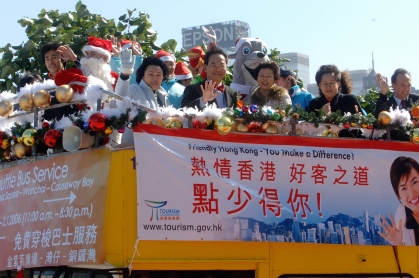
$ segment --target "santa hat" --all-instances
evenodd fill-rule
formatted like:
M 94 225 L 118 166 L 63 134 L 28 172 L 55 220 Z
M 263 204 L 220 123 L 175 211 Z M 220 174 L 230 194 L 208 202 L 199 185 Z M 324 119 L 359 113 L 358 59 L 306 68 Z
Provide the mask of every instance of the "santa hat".
M 181 80 L 190 79 L 193 77 L 191 72 L 186 65 L 182 62 L 178 62 L 176 65 L 174 73 L 175 73 L 176 77 L 177 80 Z
M 123 49 L 127 49 L 132 47 L 132 41 L 130 40 L 122 39 L 120 40 L 121 48 Z
M 90 36 L 88 39 L 88 45 L 84 46 L 82 50 L 84 54 L 88 51 L 94 51 L 101 54 L 106 56 L 107 58 L 107 62 L 109 62 L 111 56 L 112 44 L 110 40 L 106 40 L 94 37 L 95 36 Z
M 176 59 L 174 55 L 170 53 L 163 50 L 158 50 L 155 56 L 155 57 L 159 59 L 164 62 L 167 61 L 171 61 L 175 63 L 176 63 Z

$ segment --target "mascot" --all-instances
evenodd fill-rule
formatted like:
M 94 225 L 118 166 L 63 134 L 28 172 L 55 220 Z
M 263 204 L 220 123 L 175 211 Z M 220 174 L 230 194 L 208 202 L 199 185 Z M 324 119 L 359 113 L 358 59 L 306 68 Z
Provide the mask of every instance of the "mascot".
M 231 54 L 227 57 L 235 59 L 234 66 L 233 80 L 230 87 L 240 92 L 243 97 L 244 98 L 252 92 L 258 84 L 256 80 L 253 77 L 253 73 L 255 68 L 261 63 L 269 61 L 269 58 L 267 52 L 267 48 L 264 42 L 257 38 L 241 38 L 236 41 L 235 50 L 234 54 Z

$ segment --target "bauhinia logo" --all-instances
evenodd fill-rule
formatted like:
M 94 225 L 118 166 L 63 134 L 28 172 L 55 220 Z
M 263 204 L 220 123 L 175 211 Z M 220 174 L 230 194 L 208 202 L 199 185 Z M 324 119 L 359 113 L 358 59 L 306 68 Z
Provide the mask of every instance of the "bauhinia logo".
M 152 208 L 152 213 L 150 219 L 150 221 L 152 221 L 154 213 L 154 209 L 155 210 L 156 220 L 159 220 L 159 214 L 158 209 L 165 206 L 167 203 L 167 201 L 158 201 L 144 200 L 147 205 Z

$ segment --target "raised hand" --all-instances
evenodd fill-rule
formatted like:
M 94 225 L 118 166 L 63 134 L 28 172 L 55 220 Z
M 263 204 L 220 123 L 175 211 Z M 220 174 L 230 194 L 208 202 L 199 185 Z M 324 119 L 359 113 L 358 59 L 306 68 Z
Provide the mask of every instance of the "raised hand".
M 381 227 L 384 229 L 384 233 L 378 231 L 378 234 L 388 241 L 388 242 L 394 246 L 403 245 L 403 240 L 402 223 L 402 219 L 400 219 L 398 224 L 397 227 L 394 219 L 391 213 L 390 214 L 391 225 L 383 215 L 382 218 L 382 222 L 380 222 Z
M 381 94 L 386 95 L 389 88 L 388 83 L 387 77 L 385 78 L 379 73 L 377 73 L 376 76 L 376 81 L 381 90 Z
M 58 47 L 57 51 L 59 54 L 61 59 L 65 60 L 66 61 L 70 60 L 72 61 L 76 61 L 77 59 L 77 57 L 71 48 L 67 45 L 63 45 L 63 46 Z
M 128 76 L 133 73 L 133 71 L 135 60 L 136 55 L 132 55 L 132 50 L 130 49 L 123 49 L 120 53 L 119 55 L 121 60 L 121 65 L 120 72 L 123 76 L 124 75 Z
M 140 43 L 137 42 L 135 38 L 133 38 L 132 43 L 132 50 L 133 54 L 140 56 L 142 56 L 142 51 Z
M 209 28 L 211 29 L 207 29 L 207 28 L 203 26 L 201 27 L 204 33 L 203 34 L 210 39 L 210 40 L 212 44 L 216 44 L 216 34 L 212 27 L 210 26 Z
M 121 50 L 121 45 L 118 41 L 116 37 L 112 36 L 110 36 L 110 38 L 112 45 L 112 53 L 114 57 L 119 57 Z
M 210 81 L 206 80 L 208 81 L 205 81 L 205 86 L 200 85 L 202 92 L 202 99 L 203 103 L 206 103 L 215 99 L 215 98 L 222 92 L 218 91 L 214 93 L 215 87 L 216 89 L 217 84 L 211 80 Z
M 329 101 L 328 104 L 327 102 L 324 106 L 323 104 L 322 110 L 326 112 L 327 115 L 331 114 L 331 109 Z

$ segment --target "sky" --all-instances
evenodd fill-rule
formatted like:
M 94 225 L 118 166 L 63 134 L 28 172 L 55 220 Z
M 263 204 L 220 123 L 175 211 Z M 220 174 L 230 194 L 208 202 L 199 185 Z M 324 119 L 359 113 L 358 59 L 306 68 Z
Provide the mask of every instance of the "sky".
M 374 51 L 375 70 L 390 78 L 396 68 L 406 68 L 412 75 L 412 85 L 419 89 L 419 0 L 392 1 L 388 0 L 353 0 L 349 1 L 333 0 L 296 0 L 292 1 L 274 0 L 265 0 L 260 2 L 244 0 L 213 0 L 209 2 L 201 1 L 150 1 L 129 0 L 119 1 L 97 0 L 83 0 L 90 12 L 100 14 L 104 17 L 117 19 L 129 9 L 135 9 L 148 13 L 154 30 L 158 32 L 158 44 L 174 38 L 178 43 L 178 50 L 182 47 L 182 28 L 234 20 L 246 21 L 251 27 L 251 36 L 261 38 L 267 45 L 268 49 L 278 48 L 282 53 L 297 52 L 310 56 L 310 83 L 315 83 L 314 77 L 317 70 L 322 64 L 335 64 L 342 70 L 359 70 L 372 68 L 371 56 Z M 59 1 L 43 0 L 32 1 L 26 0 L 17 6 L 15 1 L 3 1 L 0 22 L 0 47 L 4 46 L 8 43 L 18 45 L 27 40 L 24 30 L 17 21 L 23 17 L 36 18 L 42 8 L 49 10 L 55 9 L 62 13 L 75 10 L 76 0 Z

